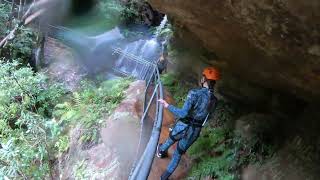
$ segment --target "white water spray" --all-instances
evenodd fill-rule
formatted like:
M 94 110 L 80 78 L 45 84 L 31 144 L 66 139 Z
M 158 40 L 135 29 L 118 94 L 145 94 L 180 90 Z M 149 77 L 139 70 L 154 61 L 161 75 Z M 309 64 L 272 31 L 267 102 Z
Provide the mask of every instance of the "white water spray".
M 159 36 L 163 28 L 164 28 L 168 21 L 167 16 L 168 15 L 165 15 L 159 26 L 157 28 L 155 34 L 155 38 Z
M 139 40 L 132 43 L 127 44 L 124 48 L 125 50 L 121 52 L 121 53 L 130 54 L 134 56 L 138 57 L 144 60 L 152 63 L 156 62 L 159 57 L 161 49 L 160 46 L 159 42 L 157 40 L 161 32 L 165 27 L 168 21 L 167 16 L 164 16 L 164 17 L 160 24 L 157 28 L 152 38 L 148 40 Z M 138 63 L 126 58 L 123 54 L 121 54 L 116 64 L 119 69 L 120 70 L 127 74 L 130 74 L 136 77 L 141 79 L 142 78 L 147 74 L 149 69 L 149 65 L 148 64 L 144 64 Z

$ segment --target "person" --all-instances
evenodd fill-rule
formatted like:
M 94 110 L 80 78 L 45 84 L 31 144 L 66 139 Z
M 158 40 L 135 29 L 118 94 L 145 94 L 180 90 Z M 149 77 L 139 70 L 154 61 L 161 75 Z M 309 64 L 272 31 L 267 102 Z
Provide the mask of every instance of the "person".
M 157 67 L 159 71 L 159 75 L 160 73 L 161 75 L 164 70 L 166 72 L 167 71 L 168 59 L 167 60 L 168 56 L 168 51 L 166 43 L 166 42 L 165 40 L 162 44 L 162 54 L 158 60 L 157 63 Z
M 162 72 L 167 70 L 167 66 L 168 62 L 167 57 L 168 56 L 167 52 L 163 52 L 158 61 L 157 62 L 157 67 L 159 71 L 159 74 L 162 74 Z
M 201 88 L 193 89 L 188 92 L 187 98 L 182 108 L 181 109 L 167 103 L 165 100 L 161 99 L 158 100 L 161 104 L 177 117 L 176 123 L 170 132 L 169 136 L 163 144 L 159 144 L 157 150 L 157 156 L 160 158 L 164 158 L 168 156 L 168 149 L 176 142 L 178 142 L 177 146 L 173 154 L 172 159 L 167 168 L 165 172 L 161 175 L 161 180 L 167 180 L 177 167 L 182 156 L 192 144 L 196 141 L 200 134 L 201 130 L 203 126 L 207 120 L 210 113 L 212 113 L 216 106 L 217 100 L 214 94 L 214 87 L 216 82 L 220 77 L 220 73 L 216 68 L 212 67 L 208 67 L 203 70 L 201 81 L 200 79 Z

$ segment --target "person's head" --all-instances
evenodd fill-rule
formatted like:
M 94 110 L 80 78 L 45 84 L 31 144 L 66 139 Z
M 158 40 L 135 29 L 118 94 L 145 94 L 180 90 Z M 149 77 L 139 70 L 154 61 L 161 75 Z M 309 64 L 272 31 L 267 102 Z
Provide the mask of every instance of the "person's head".
M 164 55 L 161 55 L 159 59 L 160 62 L 165 60 L 165 59 Z
M 202 73 L 202 77 L 200 81 L 201 86 L 204 87 L 211 89 L 215 89 L 214 88 L 216 81 L 220 79 L 220 74 L 218 70 L 216 68 L 212 67 L 208 67 L 204 69 Z

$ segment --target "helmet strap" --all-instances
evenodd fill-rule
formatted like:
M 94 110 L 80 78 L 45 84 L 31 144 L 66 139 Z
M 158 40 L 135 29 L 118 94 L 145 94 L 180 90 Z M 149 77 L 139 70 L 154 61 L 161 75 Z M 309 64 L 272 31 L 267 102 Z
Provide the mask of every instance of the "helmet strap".
M 201 80 L 200 81 L 201 87 L 208 88 L 208 85 L 207 80 L 205 76 L 202 76 Z

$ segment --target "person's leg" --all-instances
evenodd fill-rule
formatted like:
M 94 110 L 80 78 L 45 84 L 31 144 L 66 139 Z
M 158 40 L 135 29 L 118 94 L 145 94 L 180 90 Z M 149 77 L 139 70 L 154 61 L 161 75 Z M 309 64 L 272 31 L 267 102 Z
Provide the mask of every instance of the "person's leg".
M 176 141 L 171 139 L 169 136 L 166 141 L 162 144 L 160 145 L 159 150 L 163 152 L 166 152 Z
M 178 142 L 176 150 L 174 152 L 172 159 L 167 168 L 165 172 L 162 174 L 161 179 L 161 180 L 165 180 L 169 178 L 172 173 L 174 172 L 178 165 L 180 161 L 182 156 L 187 150 L 195 141 L 198 137 L 200 133 L 201 129 L 199 128 L 189 128 L 187 133 L 186 137 L 183 138 Z
M 167 171 L 171 173 L 175 172 L 174 171 L 177 167 L 181 159 L 183 152 L 180 151 L 179 147 L 176 147 L 178 148 L 174 151 L 172 159 L 167 168 Z
M 160 151 L 165 152 L 177 141 L 181 139 L 184 136 L 187 125 L 181 122 L 178 122 L 174 127 L 170 133 L 168 138 L 167 139 L 159 148 Z
M 177 167 L 181 159 L 182 155 L 177 149 L 174 152 L 172 159 L 167 168 L 165 172 L 162 174 L 160 179 L 163 180 L 167 180 L 175 170 Z

